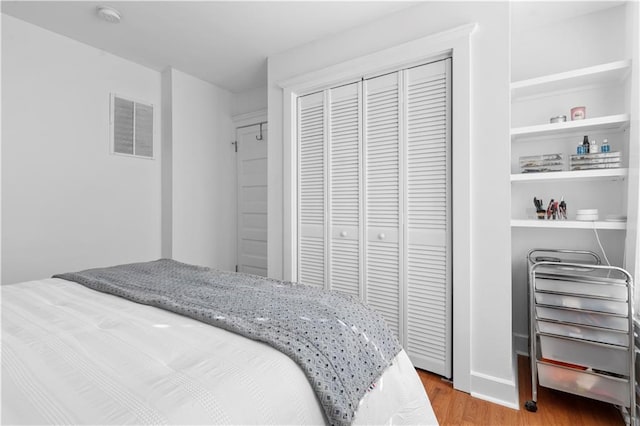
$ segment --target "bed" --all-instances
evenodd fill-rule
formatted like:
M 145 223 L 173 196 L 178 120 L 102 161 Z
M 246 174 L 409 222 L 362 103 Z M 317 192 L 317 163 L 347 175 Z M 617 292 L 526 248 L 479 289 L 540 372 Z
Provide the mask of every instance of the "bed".
M 308 378 L 308 373 L 290 357 L 270 345 L 179 314 L 92 289 L 67 279 L 51 278 L 2 286 L 2 424 L 333 424 Z M 419 424 L 436 425 L 437 421 L 419 378 L 404 350 L 400 350 L 360 399 L 350 424 Z

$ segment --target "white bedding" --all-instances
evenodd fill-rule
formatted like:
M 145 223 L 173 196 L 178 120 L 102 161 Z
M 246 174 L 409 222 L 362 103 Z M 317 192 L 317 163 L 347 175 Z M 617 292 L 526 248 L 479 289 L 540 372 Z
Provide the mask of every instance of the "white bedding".
M 290 358 L 269 346 L 176 314 L 91 290 L 75 283 L 59 279 L 45 279 L 2 287 L 2 391 L 1 424 L 325 424 L 324 414 L 302 370 Z M 403 350 L 361 402 L 354 424 L 415 424 L 436 425 L 437 421 L 421 383 L 406 354 Z

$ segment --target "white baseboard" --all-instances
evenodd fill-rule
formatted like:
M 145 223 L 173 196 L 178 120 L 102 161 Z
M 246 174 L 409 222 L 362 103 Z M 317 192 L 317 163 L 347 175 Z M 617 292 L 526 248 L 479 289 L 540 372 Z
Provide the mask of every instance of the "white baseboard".
M 519 399 L 517 382 L 513 381 L 491 376 L 481 373 L 471 371 L 471 395 L 476 398 L 484 400 L 510 408 L 517 410 L 519 409 Z
M 514 345 L 515 350 L 516 354 L 520 355 L 529 356 L 528 338 L 528 334 L 517 333 L 513 333 Z

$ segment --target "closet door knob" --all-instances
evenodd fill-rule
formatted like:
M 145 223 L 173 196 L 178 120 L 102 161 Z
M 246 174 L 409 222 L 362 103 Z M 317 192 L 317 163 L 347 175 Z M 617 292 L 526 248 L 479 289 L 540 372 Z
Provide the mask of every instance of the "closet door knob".
M 347 236 L 347 232 L 346 231 L 342 231 L 340 234 L 341 237 L 345 237 Z
M 386 236 L 384 233 L 380 233 L 378 236 L 378 239 L 383 240 L 387 237 Z

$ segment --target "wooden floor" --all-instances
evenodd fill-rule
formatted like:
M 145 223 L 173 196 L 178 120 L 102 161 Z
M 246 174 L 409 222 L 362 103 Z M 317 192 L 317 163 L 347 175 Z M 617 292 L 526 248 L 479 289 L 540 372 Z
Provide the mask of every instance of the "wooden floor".
M 612 405 L 550 389 L 538 387 L 538 410 L 535 414 L 525 410 L 522 405 L 531 398 L 530 366 L 528 357 L 518 356 L 520 410 L 516 410 L 474 398 L 466 393 L 454 390 L 451 383 L 443 380 L 438 376 L 418 369 L 418 372 L 440 425 L 531 425 L 604 426 L 611 425 L 620 426 L 626 424 L 619 410 Z

